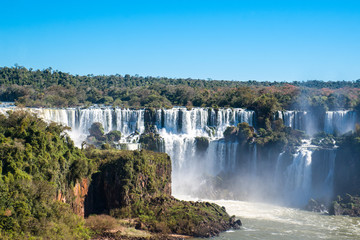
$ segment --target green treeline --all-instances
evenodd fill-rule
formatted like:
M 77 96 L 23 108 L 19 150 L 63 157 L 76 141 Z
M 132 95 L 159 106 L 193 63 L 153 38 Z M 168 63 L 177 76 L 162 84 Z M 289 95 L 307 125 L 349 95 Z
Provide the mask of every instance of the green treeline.
M 0 68 L 0 101 L 16 101 L 17 105 L 32 106 L 58 107 L 81 106 L 87 106 L 95 104 L 112 105 L 118 107 L 130 107 L 137 108 L 141 107 L 168 108 L 175 106 L 202 107 L 237 107 L 257 109 L 262 107 L 269 108 L 275 106 L 280 109 L 304 109 L 313 107 L 331 110 L 356 107 L 359 103 L 360 95 L 360 80 L 352 81 L 340 81 L 326 82 L 320 81 L 294 82 L 288 83 L 284 82 L 228 81 L 189 79 L 175 79 L 160 77 L 147 77 L 124 75 L 96 76 L 92 75 L 82 76 L 55 71 L 50 68 L 42 70 L 27 69 L 23 67 L 16 66 L 11 68 L 7 67 Z M 272 103 L 272 106 L 263 106 L 264 102 Z

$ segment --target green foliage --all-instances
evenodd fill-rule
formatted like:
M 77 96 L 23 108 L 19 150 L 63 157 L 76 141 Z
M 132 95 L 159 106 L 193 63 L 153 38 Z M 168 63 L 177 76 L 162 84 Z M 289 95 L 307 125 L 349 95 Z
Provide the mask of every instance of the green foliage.
M 195 137 L 195 141 L 196 149 L 199 151 L 205 152 L 209 146 L 210 141 L 209 140 L 208 138 L 204 137 Z
M 164 141 L 159 134 L 151 132 L 147 132 L 149 133 L 145 133 L 141 134 L 139 141 L 139 142 L 141 145 L 142 149 L 151 150 L 151 151 L 160 152 L 164 149 L 161 148 L 164 146 Z
M 258 135 L 255 140 L 258 145 L 262 146 L 269 147 L 271 146 L 276 147 L 283 151 L 284 150 L 289 150 L 290 152 L 294 152 L 296 147 L 301 145 L 301 140 L 305 138 L 306 137 L 304 132 L 297 130 L 295 130 L 289 127 L 285 127 L 281 122 L 281 126 L 276 129 L 272 130 L 259 129 Z
M 90 136 L 91 137 L 95 137 L 95 139 L 99 141 L 103 141 L 105 140 L 104 135 L 104 129 L 101 123 L 97 122 L 94 122 L 91 126 L 89 130 L 88 129 Z
M 119 141 L 121 138 L 121 132 L 116 130 L 112 130 L 114 131 L 111 131 L 105 135 L 106 139 L 108 142 L 112 142 Z
M 238 127 L 238 138 L 240 141 L 244 141 L 250 139 L 255 135 L 254 128 L 250 126 L 249 125 L 248 123 L 244 122 L 243 123 L 239 123 L 237 127 Z
M 249 126 L 249 124 L 244 122 L 245 123 L 239 123 L 237 127 L 233 126 L 229 126 L 224 132 L 224 136 L 226 140 L 234 141 L 238 141 L 242 143 L 248 142 L 252 140 L 255 135 L 255 131 L 253 127 Z
M 253 104 L 252 107 L 255 111 L 257 115 L 258 127 L 263 127 L 269 130 L 271 128 L 270 125 L 270 120 L 273 115 L 275 111 L 280 110 L 280 105 L 278 101 L 275 96 L 267 94 L 264 94 L 257 98 Z
M 79 180 L 89 176 L 93 170 L 91 163 L 80 150 L 76 148 L 68 136 L 64 133 L 65 127 L 54 124 L 47 124 L 33 115 L 20 111 L 18 112 L 9 112 L 7 117 L 0 115 L 0 157 L 1 161 L 0 176 L 0 224 L 1 234 L 10 238 L 23 238 L 33 236 L 56 239 L 82 239 L 87 238 L 88 234 L 81 220 L 73 214 L 68 204 L 64 204 L 55 201 L 57 193 L 61 192 L 67 195 L 67 191 Z
M 145 199 L 152 196 L 158 196 L 166 193 L 170 195 L 171 171 L 171 162 L 169 157 L 163 153 L 157 153 L 145 150 L 139 151 L 129 151 L 112 149 L 108 150 L 89 149 L 86 153 L 87 157 L 94 160 L 99 166 L 99 173 L 94 178 L 99 178 L 109 182 L 113 181 L 116 177 L 120 180 L 112 185 L 116 190 L 116 201 L 111 201 L 112 203 L 117 202 L 121 205 L 114 205 L 112 208 L 119 206 L 125 207 L 132 203 L 136 203 L 140 199 Z
M 55 71 L 50 68 L 42 70 L 34 70 L 16 66 L 11 68 L 7 67 L 0 68 L 0 101 L 15 101 L 19 104 L 27 106 L 62 107 L 71 106 L 81 106 L 95 104 L 103 104 L 121 107 L 138 107 L 169 108 L 173 106 L 202 107 L 232 107 L 253 108 L 260 112 L 269 113 L 276 107 L 301 109 L 309 107 L 328 109 L 351 108 L 360 102 L 360 80 L 354 81 L 340 81 L 334 82 L 312 81 L 287 83 L 289 82 L 227 81 L 188 79 L 175 79 L 160 77 L 147 77 L 124 75 L 96 76 L 92 75 L 82 76 Z M 260 123 L 265 125 L 265 118 Z M 273 103 L 274 98 L 278 104 Z
M 359 217 L 360 215 L 360 197 L 358 196 L 353 196 L 349 194 L 346 194 L 342 197 L 338 196 L 336 201 L 333 201 L 330 207 L 329 212 L 330 215 L 347 215 L 355 217 Z
M 285 150 L 290 150 L 290 152 L 293 152 L 297 146 L 301 145 L 301 141 L 305 136 L 304 132 L 292 129 L 292 128 L 284 126 L 282 120 L 275 120 L 268 123 L 268 130 L 264 128 L 259 128 L 256 135 L 254 128 L 248 125 L 248 123 L 239 123 L 237 127 L 233 126 L 229 126 L 224 132 L 224 136 L 225 140 L 230 141 L 237 141 L 243 144 L 251 144 L 254 142 L 259 145 L 263 147 L 275 147 L 282 151 Z
M 104 129 L 101 123 L 97 122 L 94 122 L 91 126 L 89 130 L 89 135 L 86 139 L 88 143 L 92 144 L 97 147 L 102 149 L 106 149 L 115 148 L 117 144 L 117 143 L 121 138 L 121 132 L 116 130 L 111 131 L 108 133 L 104 135 Z
M 297 146 L 301 145 L 301 141 L 306 135 L 302 132 L 283 125 L 282 120 L 273 120 L 269 125 L 269 131 L 263 128 L 259 128 L 256 135 L 254 128 L 250 126 L 246 123 L 239 123 L 237 127 L 233 126 L 228 127 L 224 132 L 225 140 L 230 141 L 237 141 L 243 144 L 251 144 L 254 142 L 265 148 L 270 147 L 275 147 L 282 151 L 285 150 L 289 150 L 293 152 Z
M 338 144 L 340 148 L 340 150 L 343 150 L 351 152 L 354 156 L 358 156 L 360 153 L 360 125 L 358 124 L 356 124 L 354 132 L 350 133 L 352 134 L 347 134 L 344 136 L 343 136 L 336 138 Z M 360 165 L 360 160 L 359 163 Z
M 225 139 L 228 140 L 232 140 L 232 141 L 236 140 L 236 136 L 238 131 L 238 128 L 234 126 L 228 126 L 224 132 L 223 134 Z
M 145 200 L 140 200 L 131 206 L 125 211 L 118 210 L 111 213 L 116 217 L 125 218 L 129 216 L 129 214 L 133 217 L 138 217 L 141 224 L 139 224 L 142 229 L 157 233 L 162 233 L 164 234 L 173 233 L 192 236 L 207 237 L 211 234 L 216 234 L 212 231 L 224 231 L 230 226 L 229 224 L 230 216 L 226 213 L 225 209 L 215 204 L 206 202 L 193 202 L 181 201 L 169 196 L 162 196 Z M 125 215 L 117 215 L 120 213 Z

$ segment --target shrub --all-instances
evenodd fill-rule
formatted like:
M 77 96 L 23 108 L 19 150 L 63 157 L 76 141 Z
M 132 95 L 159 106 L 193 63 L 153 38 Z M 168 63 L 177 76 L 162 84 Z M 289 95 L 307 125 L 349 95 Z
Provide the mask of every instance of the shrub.
M 86 221 L 85 227 L 86 226 L 91 229 L 94 233 L 98 234 L 114 229 L 118 224 L 117 220 L 114 218 L 108 215 L 103 214 L 101 215 L 93 215 L 89 216 L 85 221 Z

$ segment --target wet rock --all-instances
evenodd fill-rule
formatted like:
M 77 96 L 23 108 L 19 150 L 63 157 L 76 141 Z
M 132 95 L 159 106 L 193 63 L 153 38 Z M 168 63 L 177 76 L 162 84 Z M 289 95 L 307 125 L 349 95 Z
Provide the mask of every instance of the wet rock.
M 329 210 L 329 214 L 332 215 L 348 215 L 354 217 L 359 217 L 360 215 L 360 197 L 358 196 L 352 196 L 348 194 L 346 194 L 342 199 L 339 195 L 337 199 L 337 200 L 332 203 Z
M 242 225 L 242 223 L 240 219 L 237 219 L 236 221 L 235 216 L 232 216 L 229 221 L 230 226 L 234 229 L 240 229 L 240 228 Z
M 328 212 L 328 209 L 325 204 L 324 204 L 319 201 L 312 199 L 311 198 L 306 206 L 305 205 L 305 210 L 315 212 Z

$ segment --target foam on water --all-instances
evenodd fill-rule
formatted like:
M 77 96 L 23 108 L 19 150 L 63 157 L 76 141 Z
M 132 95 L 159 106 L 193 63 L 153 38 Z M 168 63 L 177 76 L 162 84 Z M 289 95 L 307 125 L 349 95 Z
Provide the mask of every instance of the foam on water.
M 328 216 L 317 213 L 304 211 L 292 208 L 281 207 L 262 203 L 237 201 L 219 200 L 214 202 L 225 207 L 229 214 L 240 218 L 243 224 L 242 229 L 231 232 L 226 232 L 220 235 L 219 239 L 271 239 L 290 239 L 330 239 L 334 240 L 343 239 L 360 239 L 360 218 L 353 218 L 342 216 Z

